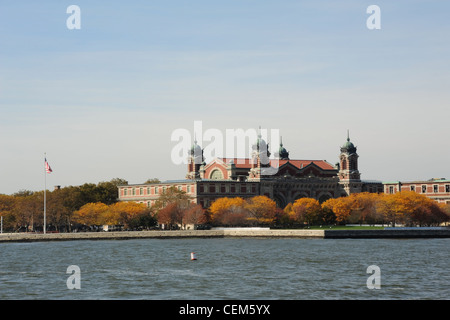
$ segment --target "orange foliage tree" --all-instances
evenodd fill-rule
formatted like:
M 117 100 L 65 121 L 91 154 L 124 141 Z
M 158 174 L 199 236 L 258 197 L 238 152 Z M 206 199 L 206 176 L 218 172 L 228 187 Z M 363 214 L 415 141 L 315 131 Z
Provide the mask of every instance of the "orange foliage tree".
M 273 223 L 276 217 L 277 211 L 277 207 L 275 201 L 274 201 L 266 196 L 257 196 L 250 198 L 245 201 L 244 207 L 249 213 L 248 221 L 254 221 L 257 225 L 261 225 L 261 224 L 265 225 Z
M 238 197 L 232 198 L 225 197 L 216 199 L 211 205 L 209 209 L 211 213 L 211 220 L 212 224 L 217 225 L 226 225 L 231 226 L 248 225 L 248 213 L 244 207 L 245 201 L 243 198 Z
M 301 198 L 296 200 L 292 206 L 292 209 L 290 213 L 291 219 L 298 223 L 305 224 L 311 224 L 320 220 L 322 208 L 318 200 L 311 198 Z
M 88 203 L 84 205 L 78 210 L 74 214 L 73 220 L 78 223 L 91 226 L 92 225 L 103 225 L 105 216 L 109 209 L 109 206 L 100 202 L 95 203 Z
M 438 225 L 441 223 L 448 221 L 448 217 L 445 213 L 441 206 L 440 206 L 433 200 L 421 194 L 419 194 L 413 191 L 403 191 L 394 194 L 384 195 L 382 198 L 382 209 L 388 216 L 392 218 L 393 223 L 398 222 L 404 223 L 408 225 Z
M 361 224 L 363 223 L 374 224 L 383 220 L 383 216 L 378 212 L 378 207 L 380 199 L 380 194 L 364 192 L 362 193 L 351 194 L 346 200 L 347 200 L 351 210 L 350 215 L 348 218 L 352 222 L 358 222 Z
M 141 214 L 147 211 L 148 209 L 145 204 L 134 202 L 118 202 L 111 205 L 110 204 L 108 212 L 105 212 L 104 217 L 103 223 L 110 225 L 122 225 L 126 228 L 130 227 L 130 223 L 135 219 Z
M 322 208 L 324 209 L 331 210 L 335 215 L 337 223 L 338 222 L 343 222 L 349 217 L 352 210 L 351 205 L 351 201 L 347 198 L 349 197 L 342 197 L 340 198 L 331 198 L 326 201 L 322 204 Z

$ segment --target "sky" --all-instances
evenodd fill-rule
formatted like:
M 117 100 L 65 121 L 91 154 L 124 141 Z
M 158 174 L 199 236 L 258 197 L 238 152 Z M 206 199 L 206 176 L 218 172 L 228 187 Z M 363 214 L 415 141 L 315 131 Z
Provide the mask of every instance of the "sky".
M 448 1 L 368 1 L 230 0 L 74 1 L 19 1 L 1 0 L 0 5 L 0 193 L 11 194 L 21 190 L 38 191 L 58 185 L 65 187 L 122 178 L 133 184 L 142 183 L 151 177 L 163 180 L 185 179 L 187 165 L 174 163 L 170 155 L 177 143 L 170 138 L 176 129 L 194 130 L 194 122 L 200 121 L 204 130 L 252 129 L 278 130 L 291 159 L 320 159 L 335 164 L 349 131 L 351 140 L 358 148 L 361 179 L 385 181 L 427 180 L 431 178 L 450 178 L 449 102 L 450 98 L 450 26 Z M 366 10 L 371 4 L 380 7 L 380 29 L 369 29 L 366 22 L 373 15 Z M 67 20 L 72 21 L 72 11 L 66 13 L 70 4 L 80 7 L 80 29 L 68 29 Z M 44 155 L 54 172 L 44 176 Z M 200 137 L 196 137 L 203 148 L 209 144 Z

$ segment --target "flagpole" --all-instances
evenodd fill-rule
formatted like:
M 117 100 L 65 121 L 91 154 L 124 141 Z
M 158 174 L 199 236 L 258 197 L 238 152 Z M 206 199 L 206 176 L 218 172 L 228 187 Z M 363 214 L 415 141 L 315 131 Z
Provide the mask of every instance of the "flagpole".
M 43 233 L 46 234 L 46 176 L 47 174 L 46 163 L 45 163 L 44 164 L 44 218 L 43 229 Z M 46 162 L 46 153 L 44 153 L 45 159 L 45 161 Z

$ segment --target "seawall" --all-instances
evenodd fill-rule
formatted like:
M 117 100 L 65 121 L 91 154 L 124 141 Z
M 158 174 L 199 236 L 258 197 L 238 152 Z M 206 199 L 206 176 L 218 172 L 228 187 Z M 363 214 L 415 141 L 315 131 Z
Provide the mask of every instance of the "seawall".
M 450 238 L 450 229 L 423 229 L 419 228 L 413 229 L 402 229 L 388 228 L 390 229 L 378 230 L 324 230 L 324 238 L 331 239 L 341 239 L 345 238 L 356 239 L 397 238 Z
M 388 229 L 384 230 L 317 230 L 293 229 L 289 230 L 249 229 L 240 228 L 236 229 L 230 228 L 231 229 L 209 230 L 189 230 L 167 231 L 127 231 L 105 232 L 65 233 L 49 233 L 45 234 L 29 233 L 18 233 L 0 234 L 0 242 L 23 242 L 46 241 L 96 240 L 116 240 L 139 239 L 200 238 L 250 237 L 295 238 L 341 239 L 365 239 L 388 238 L 450 238 L 450 229 L 445 229 L 431 230 L 427 229 L 403 230 Z
M 0 234 L 0 242 L 22 242 L 45 241 L 60 241 L 83 240 L 116 240 L 139 239 L 149 239 L 192 238 L 213 238 L 236 237 L 285 237 L 308 238 L 324 238 L 324 230 L 269 230 L 263 229 L 259 230 L 255 229 L 244 230 L 240 229 L 231 229 L 229 230 L 185 230 L 159 231 L 127 231 L 105 232 L 62 233 L 49 233 L 45 234 L 29 233 L 18 233 Z

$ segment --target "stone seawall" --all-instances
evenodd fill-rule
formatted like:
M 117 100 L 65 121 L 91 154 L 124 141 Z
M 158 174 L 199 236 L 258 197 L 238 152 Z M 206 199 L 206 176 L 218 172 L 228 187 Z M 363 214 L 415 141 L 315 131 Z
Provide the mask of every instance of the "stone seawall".
M 450 238 L 450 229 L 436 229 L 432 230 L 428 229 L 419 229 L 421 228 L 404 230 L 400 229 L 390 228 L 391 229 L 379 230 L 325 230 L 324 238 L 333 239 L 338 239 L 347 238 L 358 239 L 385 238 Z
M 250 237 L 283 238 L 299 238 L 342 239 L 347 238 L 360 239 L 364 238 L 368 239 L 373 238 L 450 238 L 450 229 L 432 230 L 330 230 L 307 230 L 303 229 L 289 230 L 271 230 L 263 229 L 259 230 L 251 229 L 248 230 L 224 229 L 222 230 L 190 230 L 168 231 L 127 231 L 105 232 L 67 233 L 49 233 L 45 234 L 25 233 L 18 233 L 0 234 L 0 242 L 23 242 L 46 241 L 96 240 L 116 240 L 141 239 L 200 238 Z
M 49 233 L 45 234 L 25 233 L 20 233 L 0 234 L 0 242 L 20 242 L 43 241 L 58 241 L 81 240 L 118 240 L 154 238 L 156 239 L 177 238 L 213 238 L 236 237 L 286 237 L 309 238 L 323 238 L 325 233 L 321 230 L 234 230 L 200 230 L 144 231 L 127 231 L 105 232 L 62 233 Z

